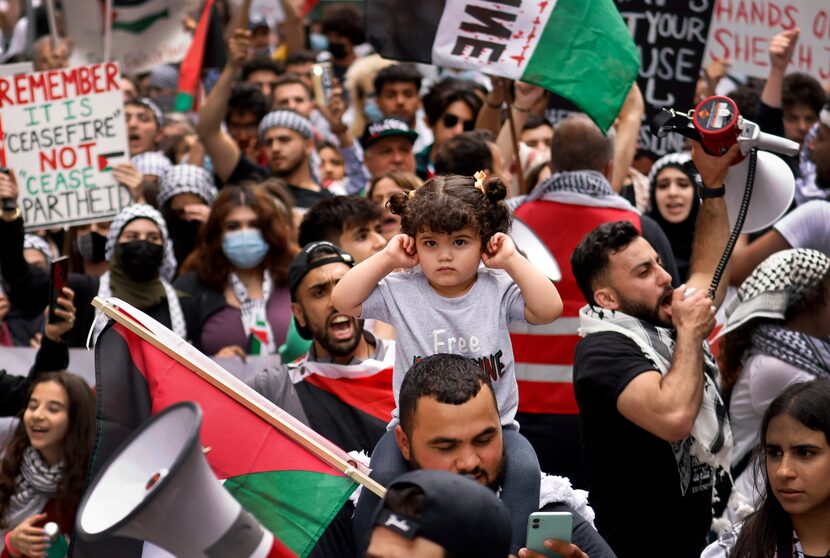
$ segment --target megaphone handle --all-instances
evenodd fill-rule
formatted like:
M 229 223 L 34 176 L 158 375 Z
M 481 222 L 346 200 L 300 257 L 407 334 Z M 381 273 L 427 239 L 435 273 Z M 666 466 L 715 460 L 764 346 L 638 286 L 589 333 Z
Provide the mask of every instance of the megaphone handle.
M 713 300 L 715 300 L 716 293 L 724 271 L 743 227 L 748 210 L 754 184 L 757 162 L 757 148 L 752 148 L 749 154 L 748 168 L 746 185 L 741 203 L 733 230 L 728 241 L 721 259 L 718 264 L 710 284 L 709 293 L 709 297 Z

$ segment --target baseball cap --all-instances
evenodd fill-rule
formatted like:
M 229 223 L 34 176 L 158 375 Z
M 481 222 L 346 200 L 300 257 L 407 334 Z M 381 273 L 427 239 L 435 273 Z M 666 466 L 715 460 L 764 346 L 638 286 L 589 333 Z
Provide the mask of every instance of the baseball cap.
M 417 518 L 394 512 L 386 507 L 386 500 L 381 502 L 374 513 L 372 525 L 386 528 L 410 540 L 420 537 L 436 543 L 455 556 L 462 558 L 503 558 L 509 554 L 512 533 L 508 512 L 492 490 L 464 476 L 444 471 L 428 470 L 417 470 L 401 475 L 390 484 L 389 488 L 419 487 L 424 495 L 423 506 Z
M 296 301 L 295 292 L 303 278 L 312 270 L 318 267 L 332 263 L 344 263 L 351 267 L 355 264 L 353 257 L 345 251 L 328 241 L 320 241 L 310 243 L 302 248 L 292 261 L 288 270 L 288 281 L 292 301 Z
M 265 18 L 260 16 L 256 16 L 249 19 L 248 29 L 251 31 L 255 30 L 259 28 L 270 28 L 269 24 Z
M 362 148 L 366 149 L 381 140 L 389 137 L 400 136 L 406 137 L 413 145 L 419 134 L 411 129 L 406 122 L 397 118 L 385 118 L 376 122 L 369 123 L 366 127 L 360 141 Z

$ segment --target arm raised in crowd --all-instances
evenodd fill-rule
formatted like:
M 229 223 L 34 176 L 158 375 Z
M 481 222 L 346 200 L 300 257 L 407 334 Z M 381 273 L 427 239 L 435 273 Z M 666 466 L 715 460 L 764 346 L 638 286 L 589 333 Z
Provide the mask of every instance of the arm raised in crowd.
M 797 45 L 800 31 L 797 27 L 782 32 L 774 36 L 770 41 L 769 51 L 770 63 L 770 71 L 761 96 L 761 101 L 769 107 L 782 108 L 782 91 L 784 74 Z
M 645 109 L 644 99 L 635 80 L 631 88 L 618 116 L 618 122 L 616 126 L 616 133 L 614 139 L 614 152 L 612 174 L 610 181 L 612 188 L 616 194 L 620 192 L 625 181 L 629 169 L 633 161 L 636 152 L 642 119 Z
M 235 77 L 247 57 L 249 42 L 249 31 L 237 29 L 233 36 L 228 42 L 229 54 L 228 61 L 215 85 L 206 99 L 199 111 L 199 121 L 196 129 L 200 139 L 213 163 L 216 174 L 224 182 L 230 177 L 241 156 L 241 151 L 229 134 L 222 131 L 221 126 L 226 114 L 227 107 Z

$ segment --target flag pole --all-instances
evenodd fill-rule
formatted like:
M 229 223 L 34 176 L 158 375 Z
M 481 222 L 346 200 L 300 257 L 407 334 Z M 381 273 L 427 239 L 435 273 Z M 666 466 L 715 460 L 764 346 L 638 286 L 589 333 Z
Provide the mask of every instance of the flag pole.
M 111 58 L 112 29 L 113 9 L 113 0 L 106 0 L 105 4 L 104 19 L 104 53 L 103 62 L 109 62 Z
M 272 403 L 270 408 L 233 385 L 228 384 L 225 380 L 166 343 L 155 334 L 130 316 L 120 311 L 115 306 L 96 296 L 91 303 L 94 307 L 167 355 L 231 398 L 326 463 L 382 498 L 386 492 L 385 488 L 360 469 L 357 463 L 338 454 L 345 452 Z M 226 374 L 230 374 L 209 358 L 199 353 L 203 357 L 219 370 Z M 182 338 L 177 338 L 184 344 L 189 345 Z
M 507 112 L 511 138 L 517 171 L 517 178 L 520 195 L 527 194 L 521 161 L 517 131 L 514 123 L 512 103 L 510 100 L 510 94 L 508 82 L 507 80 L 502 80 L 504 91 L 504 98 L 508 100 L 508 108 Z
M 52 48 L 57 50 L 59 43 L 59 39 L 56 22 L 55 15 L 54 0 L 46 0 L 46 5 L 48 24 L 51 38 Z

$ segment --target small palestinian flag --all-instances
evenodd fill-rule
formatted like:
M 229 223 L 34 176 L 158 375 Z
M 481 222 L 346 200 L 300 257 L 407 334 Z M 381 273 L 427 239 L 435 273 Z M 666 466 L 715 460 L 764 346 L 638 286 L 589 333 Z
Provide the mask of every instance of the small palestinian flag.
M 99 172 L 112 172 L 112 167 L 109 160 L 123 157 L 126 153 L 122 151 L 117 152 L 112 152 L 108 153 L 98 154 L 97 159 L 97 166 Z
M 224 66 L 226 57 L 226 49 L 220 20 L 214 4 L 214 0 L 207 0 L 204 7 L 190 46 L 180 66 L 179 73 L 178 93 L 175 99 L 174 110 L 178 112 L 185 112 L 196 110 L 197 96 L 202 73 L 205 68 L 218 68 Z
M 114 0 L 112 27 L 113 31 L 121 31 L 137 35 L 142 34 L 159 21 L 167 19 L 172 16 L 166 0 Z
M 131 308 L 122 311 L 150 331 L 167 347 L 175 349 L 169 354 L 143 339 L 120 323 L 110 323 L 100 335 L 95 350 L 98 428 L 91 474 L 144 419 L 179 401 L 195 401 L 203 410 L 203 422 L 200 436 L 203 445 L 211 448 L 206 457 L 217 478 L 224 481 L 224 486 L 285 548 L 284 556 L 306 557 L 355 488 L 356 483 L 289 438 L 225 392 L 225 386 L 242 393 L 251 401 L 285 417 L 285 413 L 160 324 L 139 311 Z M 140 556 L 141 543 L 114 538 L 94 545 L 79 540 L 81 553 L 74 556 L 115 556 L 131 558 Z M 303 425 L 294 421 L 305 437 L 345 460 L 349 455 Z M 185 367 L 177 358 L 197 365 L 210 373 L 217 387 Z
M 613 0 L 503 0 L 472 3 L 468 0 L 432 0 L 425 2 L 406 0 L 365 0 L 367 38 L 382 57 L 478 71 L 534 84 L 554 92 L 576 104 L 605 131 L 611 126 L 638 74 L 640 59 L 639 53 Z
M 268 326 L 263 315 L 261 313 L 257 318 L 255 325 L 251 327 L 249 336 L 250 344 L 248 354 L 255 355 L 266 354 L 268 345 Z

